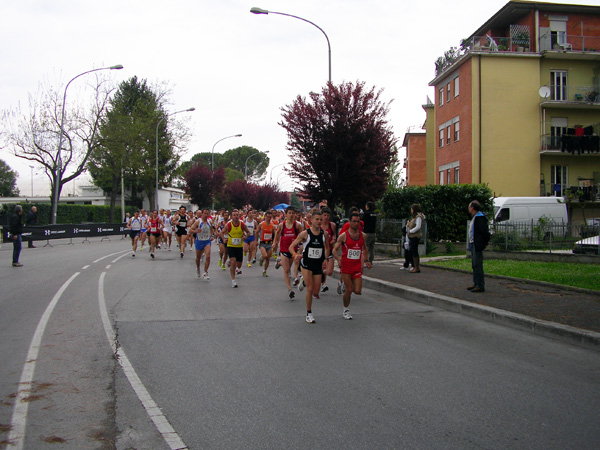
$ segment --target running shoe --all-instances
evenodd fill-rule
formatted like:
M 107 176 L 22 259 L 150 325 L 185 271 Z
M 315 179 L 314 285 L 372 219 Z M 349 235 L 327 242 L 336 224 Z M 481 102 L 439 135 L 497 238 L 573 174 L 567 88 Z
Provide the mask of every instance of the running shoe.
M 342 287 L 343 283 L 340 281 L 338 281 L 337 290 L 337 294 L 342 294 Z
M 247 264 L 247 268 L 248 266 L 249 268 L 253 266 L 252 265 L 249 261 Z
M 288 292 L 288 295 L 289 299 L 294 299 L 295 295 L 294 291 L 290 289 Z
M 352 315 L 350 314 L 349 310 L 344 310 L 343 313 L 343 318 L 347 320 L 351 320 L 352 319 Z
M 254 258 L 253 257 L 252 264 L 255 264 L 256 262 L 256 258 Z
M 320 297 L 318 293 L 314 294 L 313 293 L 313 298 L 316 299 L 320 299 Z
M 132 257 L 135 257 L 135 253 L 136 252 L 132 253 Z
M 201 277 L 201 273 L 199 267 L 197 270 L 197 277 Z
M 262 256 L 261 256 L 259 260 L 259 266 L 261 266 L 262 268 L 264 261 L 264 260 Z
M 305 287 L 305 283 L 303 279 L 301 283 L 299 283 L 298 288 L 299 291 L 303 291 L 304 287 Z
M 226 269 L 225 265 L 222 265 L 221 269 L 222 267 L 222 270 L 226 270 Z
M 280 262 L 280 258 L 277 258 L 276 262 L 275 269 L 279 269 L 281 266 Z
M 203 276 L 204 280 L 208 280 L 206 281 L 210 280 L 210 278 L 208 274 L 208 272 L 204 272 Z
M 265 271 L 263 271 L 263 277 L 268 277 L 267 272 Z
M 293 282 L 293 286 L 295 287 L 298 286 L 298 285 L 300 281 L 299 277 L 296 277 Z
M 180 258 L 183 258 L 184 255 L 182 251 L 180 254 Z
M 328 286 L 324 284 L 323 285 L 322 283 L 320 292 L 327 292 L 328 290 Z
M 307 313 L 306 318 L 306 322 L 309 323 L 314 323 L 316 322 L 312 313 Z
M 236 275 L 241 275 L 242 273 L 241 269 L 237 269 L 237 267 L 235 271 Z
M 150 255 L 153 260 L 155 257 L 154 253 L 151 253 Z
M 238 288 L 238 286 L 236 280 L 232 280 L 231 285 L 232 283 L 232 288 Z
M 143 250 L 143 246 L 142 244 L 140 250 Z

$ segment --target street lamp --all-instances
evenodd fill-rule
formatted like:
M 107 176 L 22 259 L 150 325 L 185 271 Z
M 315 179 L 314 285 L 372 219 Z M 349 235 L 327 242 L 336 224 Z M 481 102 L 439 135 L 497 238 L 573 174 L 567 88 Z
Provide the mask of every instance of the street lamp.
M 192 107 L 187 109 L 175 112 L 168 114 L 164 117 L 161 118 L 157 124 L 156 129 L 156 169 L 155 190 L 156 188 L 155 195 L 155 209 L 158 210 L 158 193 L 159 189 L 158 164 L 158 132 L 160 123 L 164 120 L 173 115 L 184 112 L 191 112 L 196 110 Z
M 237 134 L 229 136 L 228 136 L 221 139 L 216 142 L 215 143 L 212 148 L 211 153 L 211 181 L 214 176 L 214 149 L 217 144 L 222 141 L 229 138 L 238 137 L 242 137 L 242 134 Z M 214 185 L 212 188 L 213 192 L 211 193 L 212 201 L 212 207 L 211 212 L 214 211 Z
M 329 73 L 329 81 L 331 84 L 331 48 L 329 39 L 327 35 L 323 29 L 314 23 L 306 19 L 293 15 L 284 13 L 265 10 L 257 7 L 252 7 L 250 10 L 251 13 L 259 15 L 262 14 L 266 15 L 271 14 L 276 14 L 296 18 L 312 25 L 319 29 L 324 35 L 327 41 L 328 49 Z
M 92 72 L 103 70 L 119 70 L 123 68 L 121 64 L 94 69 L 81 73 L 70 80 L 67 84 L 65 88 L 62 106 L 60 128 L 60 133 L 57 154 L 57 169 L 54 181 L 54 199 L 51 214 L 51 223 L 56 225 L 57 213 L 57 209 L 59 198 L 59 180 L 62 169 L 61 150 L 63 141 L 64 129 L 65 105 L 66 103 L 67 89 L 72 82 L 79 77 Z
M 34 194 L 34 190 L 33 186 L 34 186 L 33 180 L 34 172 L 34 166 L 32 165 L 30 165 L 31 173 L 31 195 L 33 198 Z
M 275 168 L 283 165 L 285 165 L 288 163 L 281 163 L 283 164 L 279 164 L 273 167 L 270 172 L 269 183 L 270 185 L 272 181 L 272 173 Z
M 246 159 L 245 164 L 245 171 L 244 173 L 246 182 L 248 181 L 247 174 L 247 163 L 250 158 L 256 155 L 261 153 L 260 151 L 259 151 L 252 154 Z M 268 151 L 263 152 L 263 153 L 267 154 L 270 152 Z

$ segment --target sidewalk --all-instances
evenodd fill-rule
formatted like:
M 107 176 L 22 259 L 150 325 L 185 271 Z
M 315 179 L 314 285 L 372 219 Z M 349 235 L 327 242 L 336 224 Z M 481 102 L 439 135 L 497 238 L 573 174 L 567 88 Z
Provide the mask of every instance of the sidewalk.
M 420 273 L 411 273 L 400 269 L 404 260 L 375 260 L 372 270 L 365 269 L 363 286 L 396 294 L 410 300 L 421 302 L 526 330 L 557 339 L 563 340 L 600 351 L 600 293 L 590 292 L 544 283 L 529 282 L 503 277 L 486 276 L 486 293 L 472 293 L 465 288 L 472 285 L 472 274 L 427 266 L 427 258 L 423 258 Z

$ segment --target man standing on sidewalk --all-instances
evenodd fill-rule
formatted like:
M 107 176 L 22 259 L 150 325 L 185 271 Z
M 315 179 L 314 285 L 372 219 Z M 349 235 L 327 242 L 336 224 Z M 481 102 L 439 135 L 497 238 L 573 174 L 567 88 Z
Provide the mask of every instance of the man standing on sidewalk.
M 36 206 L 32 206 L 30 211 L 27 215 L 26 220 L 26 226 L 34 226 L 36 225 L 38 220 L 37 215 L 37 208 Z M 33 245 L 33 240 L 29 240 L 28 243 L 28 248 L 35 248 L 35 245 Z
M 472 217 L 471 225 L 469 231 L 469 247 L 472 257 L 473 279 L 473 285 L 467 288 L 469 291 L 476 293 L 485 292 L 485 285 L 483 263 L 483 251 L 490 240 L 490 236 L 487 217 L 480 211 L 481 207 L 479 202 L 475 200 L 469 204 L 468 210 Z
M 22 267 L 22 265 L 19 261 L 20 251 L 21 253 L 22 236 L 23 228 L 22 217 L 23 211 L 21 205 L 16 205 L 14 214 L 10 217 L 10 229 L 9 229 L 13 243 L 13 252 L 12 267 Z

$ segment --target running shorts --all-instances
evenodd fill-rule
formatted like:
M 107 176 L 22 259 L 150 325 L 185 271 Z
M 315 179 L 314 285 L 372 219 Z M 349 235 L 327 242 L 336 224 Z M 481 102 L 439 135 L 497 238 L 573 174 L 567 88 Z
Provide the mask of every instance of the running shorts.
M 243 248 L 241 247 L 227 247 L 228 255 L 230 259 L 236 259 L 237 262 L 242 262 L 243 260 Z
M 205 247 L 209 246 L 211 245 L 211 241 L 210 239 L 208 240 L 196 240 L 195 243 L 195 248 L 197 251 L 201 251 L 205 249 Z

